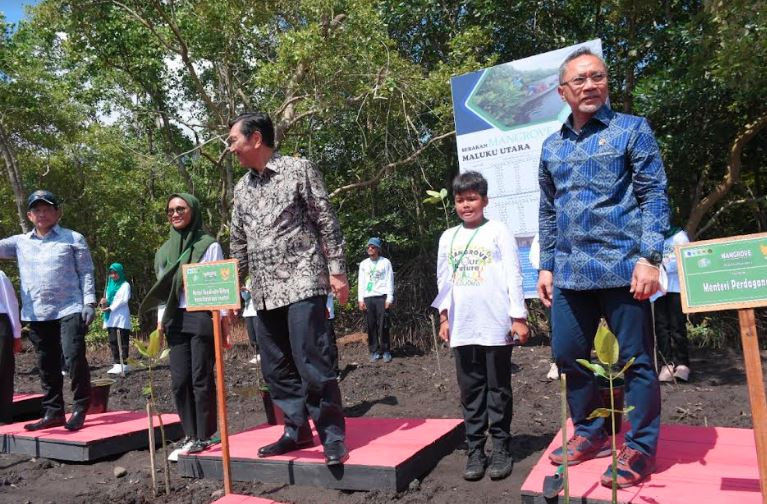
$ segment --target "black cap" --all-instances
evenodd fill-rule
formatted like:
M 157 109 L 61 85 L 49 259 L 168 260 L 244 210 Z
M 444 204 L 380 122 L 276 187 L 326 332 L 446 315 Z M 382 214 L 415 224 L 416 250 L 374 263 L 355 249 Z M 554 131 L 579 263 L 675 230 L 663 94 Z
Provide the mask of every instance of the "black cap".
M 58 208 L 59 204 L 58 199 L 52 192 L 45 190 L 37 190 L 30 194 L 27 201 L 28 205 L 28 209 L 31 209 L 37 202 L 42 201 L 47 203 L 51 205 L 55 208 Z

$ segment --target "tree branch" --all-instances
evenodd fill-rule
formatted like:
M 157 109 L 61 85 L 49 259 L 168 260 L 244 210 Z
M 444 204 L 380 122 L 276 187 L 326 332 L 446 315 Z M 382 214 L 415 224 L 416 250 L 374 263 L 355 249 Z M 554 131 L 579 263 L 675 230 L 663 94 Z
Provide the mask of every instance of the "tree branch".
M 429 141 L 413 152 L 406 158 L 398 161 L 389 163 L 382 167 L 371 179 L 342 186 L 334 190 L 328 197 L 332 198 L 346 192 L 360 188 L 373 186 L 379 183 L 386 174 L 405 164 L 412 162 L 434 143 L 451 136 L 455 135 L 455 130 L 432 138 Z

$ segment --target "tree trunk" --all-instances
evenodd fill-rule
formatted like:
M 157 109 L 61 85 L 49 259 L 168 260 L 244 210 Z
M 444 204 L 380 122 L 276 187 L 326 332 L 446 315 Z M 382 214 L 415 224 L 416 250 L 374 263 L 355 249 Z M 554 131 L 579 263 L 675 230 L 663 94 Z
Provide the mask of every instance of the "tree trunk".
M 742 162 L 741 156 L 744 148 L 759 132 L 767 127 L 767 114 L 764 114 L 753 122 L 744 126 L 736 135 L 731 147 L 725 175 L 722 180 L 709 194 L 695 202 L 689 216 L 685 229 L 691 240 L 696 238 L 697 231 L 705 214 L 727 195 L 734 185 L 740 182 Z
M 30 227 L 26 217 L 26 206 L 25 201 L 26 195 L 18 168 L 15 155 L 6 130 L 1 120 L 0 123 L 0 149 L 5 164 L 9 182 L 13 191 L 21 232 L 25 233 L 29 231 Z

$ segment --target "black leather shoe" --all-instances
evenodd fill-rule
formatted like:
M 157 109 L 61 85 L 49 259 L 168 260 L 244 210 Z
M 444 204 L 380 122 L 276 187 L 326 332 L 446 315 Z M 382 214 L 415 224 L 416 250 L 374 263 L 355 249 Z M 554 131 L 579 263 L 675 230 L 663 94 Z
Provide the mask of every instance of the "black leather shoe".
M 73 412 L 68 421 L 66 422 L 65 427 L 68 430 L 72 431 L 76 431 L 82 428 L 85 421 L 86 415 L 86 411 L 82 410 L 78 410 Z
M 349 453 L 343 441 L 334 441 L 324 446 L 325 462 L 327 466 L 340 465 L 347 461 L 349 457 Z
M 259 448 L 257 456 L 262 458 L 281 455 L 289 452 L 308 447 L 313 446 L 313 437 L 305 438 L 299 441 L 296 441 L 286 433 L 274 443 Z
M 65 418 L 63 414 L 62 415 L 52 416 L 45 415 L 43 418 L 34 423 L 27 424 L 24 426 L 25 430 L 31 431 L 35 431 L 52 427 L 56 427 L 61 426 L 65 424 Z

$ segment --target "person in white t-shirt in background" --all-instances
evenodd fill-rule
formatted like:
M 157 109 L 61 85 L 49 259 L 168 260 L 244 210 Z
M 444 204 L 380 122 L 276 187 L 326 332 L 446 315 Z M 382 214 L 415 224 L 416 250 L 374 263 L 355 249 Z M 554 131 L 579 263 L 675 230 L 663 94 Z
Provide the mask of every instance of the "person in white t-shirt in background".
M 475 482 L 483 477 L 487 467 L 491 480 L 505 479 L 512 471 L 513 460 L 510 450 L 510 427 L 512 415 L 511 358 L 513 345 L 526 343 L 529 335 L 520 264 L 516 243 L 504 223 L 484 218 L 484 209 L 488 203 L 488 184 L 479 172 L 468 171 L 457 176 L 452 183 L 456 211 L 463 224 L 446 230 L 440 238 L 437 262 L 438 296 L 432 305 L 440 311 L 439 337 L 449 342 L 454 353 L 468 448 L 468 461 L 462 477 Z M 491 436 L 493 449 L 489 461 L 484 451 L 488 432 Z
M 389 310 L 393 302 L 394 284 L 393 270 L 390 261 L 381 255 L 381 248 L 382 242 L 380 238 L 373 237 L 368 240 L 366 249 L 369 257 L 361 262 L 359 266 L 358 283 L 358 301 L 359 309 L 366 312 L 366 319 L 369 348 L 371 363 L 381 359 L 388 364 L 392 359 L 390 348 L 389 319 Z
M 667 294 L 659 293 L 652 297 L 655 333 L 657 341 L 657 349 L 661 356 L 662 362 L 659 373 L 659 382 L 672 382 L 674 378 L 687 382 L 690 374 L 686 322 L 686 318 L 682 311 L 680 288 L 675 251 L 675 246 L 689 243 L 689 238 L 685 231 L 677 227 L 672 227 L 666 235 L 663 248 L 663 262 L 668 278 Z
M 109 374 L 124 375 L 130 371 L 130 367 L 126 363 L 129 352 L 129 340 L 132 327 L 130 316 L 129 303 L 131 296 L 131 286 L 127 280 L 123 264 L 115 262 L 109 266 L 108 275 L 108 280 L 104 296 L 99 302 L 99 306 L 102 310 L 103 326 L 108 331 L 108 337 L 113 359 L 113 366 L 106 372 Z
M 532 266 L 535 270 L 539 270 L 540 266 L 540 246 L 538 233 L 536 233 L 533 239 L 529 253 L 529 260 Z M 552 349 L 550 360 L 551 358 L 550 366 L 546 378 L 550 380 L 559 380 L 559 370 L 554 360 L 553 351 Z M 543 305 L 547 322 L 549 328 L 548 335 L 550 342 L 552 341 L 551 324 L 551 307 Z
M 258 352 L 258 348 L 256 332 L 256 321 L 257 311 L 251 293 L 251 289 L 250 276 L 247 276 L 245 283 L 246 285 L 241 287 L 241 296 L 243 303 L 243 307 L 242 316 L 245 320 L 246 329 L 250 342 L 253 347 L 255 352 L 255 356 L 247 362 L 255 365 L 260 363 L 260 356 Z
M 20 352 L 22 348 L 21 337 L 21 327 L 18 301 L 12 284 L 4 272 L 0 269 L 0 425 L 12 422 L 12 408 L 14 388 L 15 354 Z

